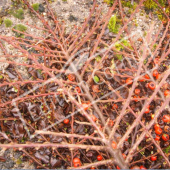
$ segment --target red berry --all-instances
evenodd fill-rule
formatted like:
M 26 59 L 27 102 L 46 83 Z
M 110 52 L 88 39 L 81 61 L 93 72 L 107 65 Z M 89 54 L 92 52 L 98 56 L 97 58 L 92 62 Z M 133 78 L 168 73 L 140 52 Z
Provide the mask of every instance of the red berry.
M 120 169 L 120 167 L 118 166 L 115 167 L 118 169 Z
M 115 149 L 117 148 L 117 143 L 114 141 L 112 141 L 112 148 Z
M 81 162 L 76 162 L 78 163 L 74 163 L 74 167 L 80 167 L 81 166 Z
M 140 89 L 135 89 L 135 94 L 138 95 L 140 94 Z
M 97 158 L 98 161 L 100 161 L 104 158 L 100 155 L 98 155 Z
M 170 116 L 168 115 L 164 115 L 162 119 L 164 122 L 170 122 Z
M 73 164 L 78 163 L 80 163 L 80 159 L 78 158 L 74 158 L 73 160 Z
M 152 90 L 154 90 L 156 86 L 154 82 L 150 82 L 148 85 L 148 87 Z
M 164 134 L 163 133 L 162 138 L 164 141 L 168 141 L 169 139 L 169 135 L 168 134 Z
M 140 83 L 141 82 L 145 81 L 145 79 L 143 78 L 139 78 Z
M 142 165 L 141 164 L 140 169 L 147 169 Z
M 150 108 L 150 105 L 148 105 L 147 108 Z
M 88 110 L 89 104 L 85 103 L 82 103 L 81 106 L 82 106 L 84 110 Z
M 68 124 L 69 123 L 69 119 L 65 119 L 63 122 L 65 123 L 63 124 Z
M 114 124 L 113 120 L 109 120 L 109 121 L 108 125 L 112 127 Z
M 118 105 L 117 104 L 113 104 L 112 109 L 118 109 Z
M 156 161 L 157 160 L 157 156 L 151 156 L 151 161 Z
M 159 73 L 156 77 L 156 79 L 159 79 L 160 75 Z
M 74 74 L 70 74 L 67 76 L 70 81 L 75 81 L 75 75 Z
M 127 78 L 126 80 L 126 84 L 131 85 L 133 82 L 134 81 L 130 78 Z
M 144 76 L 146 79 L 150 79 L 149 75 L 147 74 Z
M 160 140 L 160 136 L 156 135 L 155 140 L 158 141 Z
M 134 96 L 134 98 L 141 98 L 138 96 Z M 136 102 L 138 102 L 138 99 L 133 100 Z
M 92 119 L 95 123 L 97 120 L 96 116 L 92 115 L 91 116 Z
M 155 124 L 154 127 L 155 130 L 161 127 L 160 126 L 159 124 Z
M 150 111 L 150 109 L 148 108 L 146 108 L 145 113 L 149 113 Z
M 126 158 L 126 154 L 123 153 L 122 155 L 125 160 Z
M 160 127 L 156 129 L 155 128 L 155 132 L 158 136 L 159 135 L 162 133 L 162 129 Z
M 79 94 L 81 91 L 80 87 L 76 86 L 78 87 L 75 87 L 75 89 Z
M 159 74 L 157 70 L 154 70 L 153 73 L 154 78 L 155 77 Z
M 164 92 L 164 96 L 170 96 L 170 91 L 169 90 L 165 90 Z

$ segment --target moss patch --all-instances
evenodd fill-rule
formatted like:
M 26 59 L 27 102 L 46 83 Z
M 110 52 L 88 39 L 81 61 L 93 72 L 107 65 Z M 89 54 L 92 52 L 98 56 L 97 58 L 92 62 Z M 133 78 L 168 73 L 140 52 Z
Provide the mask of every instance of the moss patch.
M 19 8 L 21 9 L 16 10 L 16 12 L 12 15 L 15 17 L 19 19 L 24 19 L 24 13 L 23 9 Z
M 27 27 L 21 24 L 18 24 L 13 27 L 14 29 L 19 31 L 24 32 L 27 30 Z M 19 33 L 13 30 L 13 32 L 15 32 L 16 37 L 23 37 L 23 34 L 21 33 Z
M 39 9 L 39 3 L 36 3 L 32 5 L 32 8 L 36 11 L 40 10 Z
M 10 19 L 5 19 L 4 21 L 5 27 L 11 27 L 13 23 L 12 22 Z

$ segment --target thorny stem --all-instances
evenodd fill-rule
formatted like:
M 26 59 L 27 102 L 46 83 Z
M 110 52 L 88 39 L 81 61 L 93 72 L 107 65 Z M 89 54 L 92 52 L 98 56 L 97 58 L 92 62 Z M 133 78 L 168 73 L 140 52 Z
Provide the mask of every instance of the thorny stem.
M 34 132 L 36 133 L 34 134 L 42 134 L 51 135 L 58 136 L 62 136 L 70 138 L 70 137 L 79 138 L 90 139 L 98 141 L 102 141 L 102 138 L 94 137 L 87 135 L 83 136 L 85 135 L 70 134 L 63 133 L 59 133 L 48 131 L 44 131 L 38 130 Z
M 67 148 L 80 149 L 84 149 L 99 150 L 106 150 L 109 148 L 106 146 L 100 146 L 94 145 L 96 146 L 90 145 L 83 145 L 75 144 L 63 143 L 65 142 L 58 144 L 60 143 L 48 143 L 50 142 L 41 143 L 37 144 L 39 143 L 29 143 L 29 142 L 26 144 L 16 144 L 18 143 L 1 144 L 0 145 L 1 148 L 19 148 L 19 150 L 22 150 L 24 148 L 38 148 L 36 149 L 43 147 L 61 148 Z

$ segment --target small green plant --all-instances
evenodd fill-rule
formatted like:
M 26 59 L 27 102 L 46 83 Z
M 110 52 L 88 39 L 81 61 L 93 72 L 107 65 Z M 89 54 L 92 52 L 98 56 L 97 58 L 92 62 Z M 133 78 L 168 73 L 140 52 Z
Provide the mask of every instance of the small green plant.
M 119 25 L 117 23 L 117 17 L 115 13 L 114 16 L 113 14 L 109 21 L 108 25 L 109 31 L 114 33 L 118 33 L 119 27 Z
M 13 29 L 23 32 L 25 32 L 27 29 L 27 27 L 21 24 L 18 24 L 14 26 Z M 19 33 L 13 30 L 13 32 L 15 32 L 16 37 L 23 37 L 23 34 L 21 33 Z
M 36 3 L 32 5 L 32 8 L 36 11 L 40 10 L 39 9 L 39 3 Z
M 15 17 L 19 19 L 24 19 L 24 13 L 23 9 L 19 8 L 21 9 L 19 9 L 12 15 Z
M 11 27 L 13 23 L 12 22 L 10 19 L 5 19 L 4 21 L 5 27 Z

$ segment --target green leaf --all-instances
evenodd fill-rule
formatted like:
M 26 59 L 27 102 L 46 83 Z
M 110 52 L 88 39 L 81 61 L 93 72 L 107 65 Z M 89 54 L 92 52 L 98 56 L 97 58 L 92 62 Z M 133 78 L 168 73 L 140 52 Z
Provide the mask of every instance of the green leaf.
M 2 77 L 4 76 L 0 75 L 0 79 L 4 78 Z
M 98 83 L 100 79 L 99 78 L 98 76 L 94 76 L 93 78 L 96 84 L 97 83 Z

